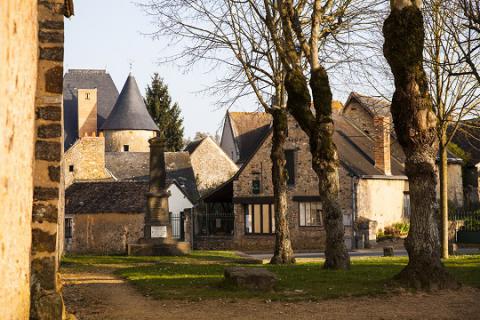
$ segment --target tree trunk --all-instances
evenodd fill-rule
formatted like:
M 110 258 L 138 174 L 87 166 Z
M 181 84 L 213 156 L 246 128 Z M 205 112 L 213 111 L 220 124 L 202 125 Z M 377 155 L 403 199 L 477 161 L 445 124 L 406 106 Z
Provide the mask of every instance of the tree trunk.
M 409 257 L 408 265 L 395 278 L 400 284 L 410 287 L 428 289 L 454 287 L 458 284 L 447 272 L 440 259 L 440 245 L 437 226 L 434 215 L 435 195 L 435 162 L 438 152 L 437 123 L 428 89 L 427 79 L 423 67 L 424 30 L 422 13 L 414 3 L 400 9 L 394 6 L 396 2 L 392 2 L 392 10 L 384 25 L 383 31 L 385 39 L 384 48 L 384 54 L 391 68 L 395 82 L 395 91 L 392 101 L 391 110 L 397 136 L 406 156 L 405 168 L 409 183 L 411 206 L 410 230 L 405 244 Z
M 448 165 L 447 152 L 446 141 L 447 139 L 446 134 L 447 134 L 445 129 L 441 127 L 440 155 L 439 171 L 440 193 L 440 206 L 441 228 L 441 239 L 442 259 L 449 259 L 449 253 L 448 246 L 449 248 L 448 208 Z
M 275 244 L 274 255 L 269 263 L 274 264 L 288 264 L 295 263 L 295 260 L 290 238 L 288 218 L 287 172 L 285 167 L 286 163 L 284 148 L 284 144 L 287 138 L 288 122 L 286 109 L 281 108 L 272 108 L 271 112 L 273 119 L 273 131 L 271 157 L 272 163 L 272 177 L 274 192 L 275 222 Z
M 336 147 L 333 141 L 334 124 L 331 115 L 331 108 L 332 96 L 326 71 L 321 67 L 311 72 L 310 87 L 313 94 L 313 99 L 315 110 L 315 116 L 310 111 L 311 98 L 305 78 L 299 67 L 288 72 L 285 80 L 285 84 L 288 94 L 287 108 L 297 121 L 302 129 L 309 137 L 310 150 L 312 155 L 312 167 L 319 180 L 319 193 L 322 205 L 324 226 L 326 231 L 325 268 L 330 269 L 348 269 L 350 265 L 350 259 L 344 241 L 343 215 L 338 202 L 339 185 L 338 168 L 338 159 Z

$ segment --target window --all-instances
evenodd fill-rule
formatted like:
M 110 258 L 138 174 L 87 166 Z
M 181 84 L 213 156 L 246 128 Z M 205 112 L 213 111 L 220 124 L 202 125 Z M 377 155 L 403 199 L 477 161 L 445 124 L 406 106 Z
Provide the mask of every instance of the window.
M 300 220 L 300 226 L 323 226 L 322 217 L 322 207 L 320 202 L 299 202 L 300 214 L 299 216 Z
M 290 185 L 295 185 L 295 151 L 293 150 L 285 150 L 286 166 L 286 168 L 288 176 L 287 184 Z
M 245 234 L 271 234 L 275 232 L 274 213 L 274 204 L 249 204 L 245 206 Z
M 73 234 L 73 219 L 71 218 L 65 218 L 65 238 L 67 239 L 71 239 Z
M 256 179 L 258 180 L 253 180 L 252 183 L 252 193 L 255 194 L 259 194 L 260 192 L 260 180 Z
M 90 100 L 90 93 L 86 93 L 85 96 L 85 100 Z
M 74 172 L 74 165 L 69 165 L 69 172 Z
M 403 217 L 408 219 L 409 217 L 410 219 L 410 199 L 409 192 L 404 192 L 403 210 Z
M 123 151 L 126 152 L 130 151 L 129 150 L 129 145 L 124 145 L 123 147 Z

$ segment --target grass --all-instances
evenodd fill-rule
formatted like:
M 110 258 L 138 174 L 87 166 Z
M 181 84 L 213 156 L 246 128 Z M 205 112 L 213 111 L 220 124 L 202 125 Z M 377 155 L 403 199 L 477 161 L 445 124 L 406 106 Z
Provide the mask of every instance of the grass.
M 181 257 L 135 257 L 113 256 L 82 256 L 66 257 L 62 263 L 64 270 L 81 268 L 102 267 L 114 268 L 116 274 L 128 280 L 144 294 L 160 299 L 186 299 L 193 300 L 213 298 L 221 298 L 230 299 L 260 297 L 265 299 L 280 300 L 313 300 L 346 296 L 381 294 L 388 293 L 391 289 L 385 284 L 407 264 L 407 257 L 377 258 L 352 258 L 352 268 L 348 271 L 337 271 L 323 270 L 320 262 L 299 263 L 291 266 L 282 266 L 262 265 L 278 275 L 279 279 L 277 291 L 268 293 L 237 290 L 222 285 L 223 271 L 226 266 L 236 265 L 239 258 L 234 253 L 225 251 L 195 251 L 192 255 Z M 450 272 L 466 285 L 480 288 L 480 255 L 451 257 L 445 264 Z

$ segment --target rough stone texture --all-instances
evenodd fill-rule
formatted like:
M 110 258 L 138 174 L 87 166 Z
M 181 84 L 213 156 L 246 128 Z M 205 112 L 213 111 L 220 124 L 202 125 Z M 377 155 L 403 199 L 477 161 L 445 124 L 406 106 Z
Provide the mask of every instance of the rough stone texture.
M 53 68 L 46 71 L 45 75 L 45 79 L 46 91 L 49 92 L 57 94 L 62 94 L 63 88 L 63 67 L 58 66 Z M 63 33 L 54 33 L 60 35 L 63 42 Z M 40 40 L 41 38 L 42 33 L 40 34 Z
M 81 137 L 65 154 L 64 159 L 64 171 L 65 187 L 67 188 L 76 181 L 87 180 L 113 180 L 112 176 L 105 168 L 105 141 L 104 137 L 89 137 Z M 70 171 L 72 165 L 74 171 Z
M 36 113 L 36 118 L 38 119 L 54 121 L 59 121 L 61 120 L 62 112 L 61 107 L 53 106 L 48 106 L 44 107 L 41 107 L 37 108 Z
M 275 274 L 263 268 L 255 268 L 233 267 L 227 267 L 224 271 L 225 283 L 242 289 L 269 291 L 273 290 L 277 282 L 277 278 Z
M 37 68 L 37 0 L 2 0 L 0 6 L 0 152 L 0 229 L 0 319 L 28 319 L 30 303 L 30 281 L 29 277 L 30 267 L 32 189 L 32 175 L 34 127 L 34 104 Z
M 58 221 L 58 207 L 54 205 L 46 204 L 35 204 L 33 207 L 33 213 L 32 217 L 34 222 L 42 223 L 44 221 L 48 222 L 55 223 Z
M 73 227 L 72 238 L 69 244 L 66 248 L 66 251 L 71 253 L 106 254 L 127 254 L 127 245 L 130 243 L 136 243 L 143 235 L 144 217 L 144 213 L 134 213 L 130 214 L 122 213 L 96 213 L 94 214 L 79 214 L 69 215 L 73 220 Z
M 62 129 L 61 124 L 50 124 L 46 125 L 42 125 L 38 127 L 37 136 L 40 138 L 47 138 L 45 139 L 52 138 L 56 138 L 61 137 Z
M 43 141 L 40 140 L 36 142 L 35 147 L 35 157 L 37 160 L 41 160 L 52 161 L 57 162 L 61 160 L 62 154 L 62 147 L 60 143 L 59 142 L 55 142 Z
M 293 249 L 297 250 L 304 249 L 309 250 L 313 249 L 322 250 L 325 245 L 325 231 L 323 226 L 299 227 L 299 217 L 300 203 L 293 200 L 293 196 L 318 196 L 318 179 L 311 166 L 311 156 L 307 137 L 293 118 L 289 116 L 289 124 L 288 137 L 284 149 L 294 149 L 296 158 L 295 173 L 295 185 L 288 188 L 288 218 Z M 271 133 L 244 169 L 234 184 L 234 198 L 252 196 L 252 179 L 260 179 L 260 193 L 254 196 L 273 196 L 273 187 L 271 177 L 271 163 L 270 159 L 271 143 Z M 245 234 L 245 204 L 235 202 L 234 207 L 235 220 L 234 241 L 234 248 L 244 250 L 272 250 L 274 243 L 275 235 L 251 235 Z M 350 225 L 352 209 L 351 191 L 351 178 L 341 166 L 339 170 L 341 189 L 339 201 L 344 212 L 346 229 L 346 241 L 347 247 L 351 247 L 351 237 L 352 231 Z
M 49 208 L 49 219 L 39 219 L 38 212 L 33 212 L 35 216 L 32 226 L 31 273 L 31 319 L 61 319 L 64 312 L 63 303 L 60 292 L 61 287 L 57 280 L 58 264 L 62 246 L 60 235 L 63 224 L 63 188 L 59 170 L 63 156 L 62 104 L 63 60 L 63 16 L 64 0 L 43 0 L 38 2 L 39 48 L 39 55 L 35 101 L 35 112 L 37 116 L 35 120 L 35 154 L 33 182 L 34 189 L 33 208 Z M 55 35 L 44 27 L 51 28 L 53 20 L 56 27 Z M 57 207 L 56 211 L 50 207 Z M 56 212 L 58 217 L 53 217 Z
M 156 136 L 155 131 L 139 130 L 118 130 L 120 131 L 104 130 L 106 147 L 105 152 L 122 152 L 124 145 L 129 145 L 129 152 L 149 152 L 150 150 L 148 140 Z
M 217 186 L 231 178 L 238 170 L 237 166 L 213 140 L 209 136 L 200 143 L 190 155 L 190 159 L 195 175 L 197 182 L 197 187 L 200 193 L 204 192 L 213 187 Z

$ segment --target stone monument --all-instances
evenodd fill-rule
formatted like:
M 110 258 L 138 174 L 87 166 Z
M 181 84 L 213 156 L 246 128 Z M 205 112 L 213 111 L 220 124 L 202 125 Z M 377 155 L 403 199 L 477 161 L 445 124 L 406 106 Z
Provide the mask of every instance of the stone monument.
M 128 244 L 128 254 L 137 256 L 168 255 L 183 255 L 190 251 L 190 242 L 180 242 L 172 238 L 172 228 L 169 213 L 168 198 L 170 195 L 167 190 L 166 181 L 165 156 L 164 147 L 164 139 L 158 136 L 149 140 L 150 148 L 150 167 L 149 190 L 146 195 L 147 201 L 147 205 L 145 217 L 144 236 L 137 244 Z

